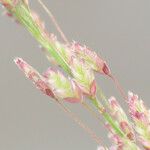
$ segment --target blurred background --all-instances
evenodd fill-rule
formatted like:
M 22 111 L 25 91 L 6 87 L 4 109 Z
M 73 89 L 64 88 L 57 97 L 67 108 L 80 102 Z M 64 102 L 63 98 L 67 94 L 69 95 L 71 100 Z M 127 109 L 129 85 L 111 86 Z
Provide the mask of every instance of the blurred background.
M 0 149 L 3 150 L 73 150 L 96 150 L 97 144 L 91 139 L 89 135 L 85 132 L 77 125 L 63 112 L 59 108 L 53 101 L 34 88 L 30 81 L 29 82 L 14 64 L 13 59 L 18 56 L 23 58 L 41 72 L 51 65 L 50 64 L 41 51 L 38 44 L 24 28 L 16 24 L 9 18 L 3 15 L 1 15 L 0 18 L 0 100 Z M 150 67 L 149 63 L 150 53 L 150 1 L 148 0 L 94 0 L 77 0 L 73 1 L 67 0 L 43 0 L 43 1 L 53 13 L 64 32 L 70 41 L 74 40 L 86 45 L 99 53 L 108 63 L 112 71 L 117 77 L 126 91 L 130 90 L 139 95 L 144 101 L 149 108 L 150 106 L 149 98 L 150 76 Z M 104 143 L 109 145 L 107 137 L 107 130 L 104 129 L 102 124 L 94 118 L 78 104 L 66 104 L 71 108 L 73 112 L 77 113 L 82 119 L 86 123 L 99 135 Z M 108 99 L 112 95 L 116 97 L 127 111 L 126 104 L 122 99 L 111 81 L 99 75 L 97 79 Z M 45 22 L 49 32 L 59 35 L 51 21 L 36 0 L 32 0 L 31 3 L 32 8 L 37 12 Z M 4 9 L 0 8 L 1 14 L 3 14 Z

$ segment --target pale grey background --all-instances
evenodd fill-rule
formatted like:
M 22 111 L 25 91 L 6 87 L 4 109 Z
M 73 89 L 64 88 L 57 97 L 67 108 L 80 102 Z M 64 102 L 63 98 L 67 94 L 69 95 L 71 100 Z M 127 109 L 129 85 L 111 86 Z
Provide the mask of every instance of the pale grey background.
M 20 56 L 29 62 L 40 71 L 44 71 L 49 65 L 49 64 L 44 55 L 39 49 L 37 43 L 24 28 L 21 27 L 12 22 L 9 18 L 1 15 L 0 20 L 0 89 L 0 150 L 83 150 L 96 150 L 97 144 L 91 140 L 91 138 L 71 120 L 48 98 L 35 89 L 34 87 L 23 75 L 16 67 L 13 62 L 13 58 L 16 56 Z M 65 0 L 45 0 L 45 2 L 55 15 L 59 23 L 69 39 L 79 41 L 94 49 L 104 57 L 108 61 L 111 68 L 123 85 L 126 91 L 131 90 L 139 94 L 144 100 L 147 105 L 150 106 L 149 98 L 150 72 L 149 62 L 150 52 L 150 0 Z M 106 143 L 108 143 L 106 139 L 106 132 L 99 123 L 89 114 L 78 105 L 70 105 L 71 108 L 80 115 L 83 120 L 89 124 Z M 103 77 L 99 77 L 99 81 L 108 97 L 112 95 L 117 96 L 121 103 L 125 104 L 122 100 L 111 82 Z M 47 16 L 35 0 L 32 0 L 33 7 L 40 12 L 48 27 L 49 31 L 56 33 L 56 31 Z M 3 11 L 0 7 L 1 14 Z

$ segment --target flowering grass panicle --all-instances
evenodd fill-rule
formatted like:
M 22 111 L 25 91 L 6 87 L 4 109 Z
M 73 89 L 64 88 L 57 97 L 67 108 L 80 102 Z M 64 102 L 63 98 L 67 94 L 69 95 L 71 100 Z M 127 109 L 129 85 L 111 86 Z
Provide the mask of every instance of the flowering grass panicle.
M 44 23 L 40 18 L 38 14 L 30 8 L 28 0 L 0 0 L 0 2 L 6 9 L 7 15 L 14 18 L 18 23 L 26 28 L 30 33 L 39 43 L 43 51 L 47 57 L 50 62 L 54 64 L 58 68 L 48 68 L 42 75 L 26 62 L 21 58 L 16 58 L 14 61 L 21 71 L 34 83 L 36 87 L 46 95 L 50 97 L 82 128 L 90 135 L 95 142 L 99 145 L 98 150 L 139 150 L 141 149 L 150 150 L 150 114 L 149 110 L 145 107 L 142 100 L 139 100 L 137 95 L 135 95 L 130 91 L 127 96 L 123 89 L 120 85 L 118 81 L 115 77 L 111 72 L 105 60 L 104 60 L 95 52 L 89 48 L 85 46 L 83 46 L 77 42 L 70 42 L 65 36 L 52 14 L 44 4 L 41 0 L 37 0 L 49 15 L 53 22 L 56 28 L 60 34 L 64 42 L 61 42 L 57 40 L 56 36 L 51 33 L 48 33 L 45 27 Z M 99 115 L 103 117 L 104 121 L 100 120 L 100 123 L 104 125 L 112 142 L 112 146 L 108 145 L 104 146 L 101 139 L 95 134 L 95 132 L 85 124 L 67 107 L 66 107 L 64 102 L 67 102 L 80 104 L 93 115 L 94 118 L 99 119 Z M 118 90 L 123 98 L 125 99 L 129 106 L 129 118 L 115 97 L 108 99 L 96 81 L 95 73 L 99 73 L 99 78 L 102 78 L 104 74 L 108 79 L 112 79 Z M 58 70 L 61 68 L 62 72 Z M 90 99 L 89 103 L 86 102 Z

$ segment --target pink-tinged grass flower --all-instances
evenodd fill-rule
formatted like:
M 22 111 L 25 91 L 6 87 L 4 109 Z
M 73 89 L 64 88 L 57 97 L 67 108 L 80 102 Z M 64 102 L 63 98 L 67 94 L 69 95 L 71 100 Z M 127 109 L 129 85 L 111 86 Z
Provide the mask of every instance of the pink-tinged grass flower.
M 73 103 L 79 102 L 82 100 L 82 96 L 79 89 L 75 83 L 70 78 L 70 80 L 64 77 L 64 75 L 58 71 L 54 71 L 51 69 L 48 70 L 44 75 L 45 76 L 40 75 L 35 69 L 28 64 L 22 59 L 21 58 L 17 58 L 14 60 L 16 64 L 25 74 L 36 86 L 39 89 L 45 94 L 55 99 L 64 100 Z
M 140 150 L 140 149 L 133 140 L 131 140 L 128 138 L 124 137 L 120 137 L 115 131 L 109 123 L 106 123 L 106 127 L 109 131 L 109 135 L 108 136 L 112 141 L 114 144 L 114 146 L 112 148 L 116 150 L 129 150 L 127 149 L 134 150 Z
M 35 84 L 38 89 L 39 89 L 45 94 L 49 96 L 54 98 L 54 95 L 51 89 L 47 84 L 43 76 L 42 76 L 32 67 L 28 64 L 22 59 L 21 58 L 17 58 L 14 60 L 17 66 L 18 66 L 21 71 L 23 71 L 27 78 L 28 78 Z
M 110 148 L 110 149 L 117 150 L 140 150 L 140 149 L 137 144 L 133 141 L 125 137 L 121 137 L 117 134 L 115 132 L 113 128 L 112 128 L 108 123 L 106 127 L 109 129 L 109 137 L 112 141 L 113 142 L 113 146 L 111 147 Z
M 110 75 L 110 70 L 105 61 L 96 54 L 97 53 L 93 51 L 85 46 L 81 46 L 79 43 L 75 42 L 73 42 L 71 46 L 71 48 L 79 58 L 84 60 L 93 70 L 102 74 L 109 75 Z
M 109 139 L 110 137 L 115 145 L 115 149 L 118 150 L 125 150 L 129 149 L 138 150 L 139 148 L 135 143 L 135 138 L 133 129 L 125 113 L 122 108 L 119 104 L 115 98 L 116 97 L 112 97 L 108 100 L 109 104 L 109 108 L 110 114 L 112 117 L 114 121 L 123 133 L 123 136 L 120 136 L 108 122 L 106 122 L 106 127 L 109 131 Z
M 106 122 L 106 125 L 105 125 L 109 132 L 108 137 L 112 140 L 115 145 L 117 145 L 118 149 L 119 148 L 123 147 L 124 142 L 123 144 L 123 138 L 119 136 L 108 122 Z
M 66 78 L 61 72 L 57 70 L 57 71 L 54 70 L 50 68 L 44 73 L 44 77 L 47 79 L 47 83 L 51 88 L 52 86 L 52 90 L 57 99 L 63 99 L 70 102 L 74 103 L 75 102 L 80 102 L 82 99 L 82 94 L 78 87 L 76 83 L 71 79 Z
M 129 105 L 129 110 L 131 117 L 134 122 L 134 126 L 135 130 L 136 131 L 138 135 L 138 139 L 144 147 L 145 149 L 149 150 L 150 148 L 150 112 L 144 105 L 142 100 L 139 100 L 138 96 L 134 94 L 131 92 L 128 93 Z
M 84 62 L 84 61 L 76 59 L 77 58 L 73 58 L 72 61 L 71 66 L 70 64 L 71 68 L 71 72 L 75 82 L 76 82 L 79 87 L 83 93 L 89 96 L 93 96 L 94 97 L 96 93 L 96 84 L 95 77 L 93 72 Z
M 119 126 L 126 136 L 131 140 L 135 140 L 134 132 L 131 124 L 128 119 L 127 115 L 126 114 L 122 108 L 119 104 L 115 97 L 112 97 L 108 100 L 110 108 L 110 113 L 114 119 L 119 125 Z

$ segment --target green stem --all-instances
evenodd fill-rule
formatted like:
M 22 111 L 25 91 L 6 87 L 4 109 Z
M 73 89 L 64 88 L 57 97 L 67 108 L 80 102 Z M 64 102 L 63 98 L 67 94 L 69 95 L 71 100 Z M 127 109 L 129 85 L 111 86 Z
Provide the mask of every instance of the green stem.
M 117 134 L 122 137 L 124 137 L 124 134 L 121 130 L 116 123 L 109 114 L 109 113 L 106 112 L 104 107 L 103 106 L 97 99 L 98 98 L 92 98 L 93 105 L 95 106 L 102 115 L 107 122 L 109 123 L 116 133 Z

